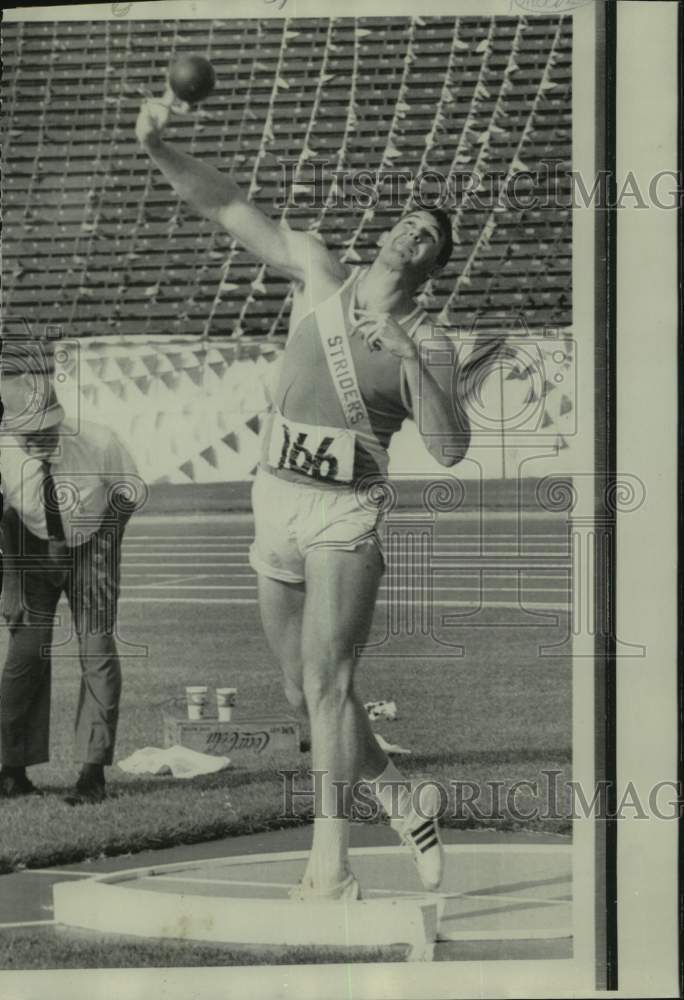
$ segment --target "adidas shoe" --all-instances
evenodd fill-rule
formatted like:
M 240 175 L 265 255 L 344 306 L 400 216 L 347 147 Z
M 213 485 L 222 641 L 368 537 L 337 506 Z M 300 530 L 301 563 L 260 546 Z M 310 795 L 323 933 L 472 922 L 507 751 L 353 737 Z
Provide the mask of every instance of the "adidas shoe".
M 291 900 L 299 902 L 310 901 L 336 901 L 341 900 L 352 901 L 362 899 L 359 885 L 353 873 L 349 872 L 346 878 L 331 888 L 324 890 L 319 890 L 314 887 L 310 878 L 306 877 L 290 891 L 289 896 Z
M 437 788 L 429 784 L 421 791 L 420 802 L 422 815 L 412 807 L 409 815 L 405 818 L 391 821 L 391 826 L 399 835 L 403 843 L 411 849 L 420 880 L 427 890 L 436 890 L 442 882 L 444 863 L 444 850 L 440 839 L 437 818 L 440 805 L 440 797 Z

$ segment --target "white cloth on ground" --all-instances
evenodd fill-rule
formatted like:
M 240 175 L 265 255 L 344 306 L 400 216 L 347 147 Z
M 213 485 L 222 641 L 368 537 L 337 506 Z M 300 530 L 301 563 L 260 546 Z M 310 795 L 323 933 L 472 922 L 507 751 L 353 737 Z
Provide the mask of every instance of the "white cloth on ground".
M 218 772 L 230 766 L 230 761 L 228 757 L 205 754 L 179 745 L 167 748 L 147 747 L 138 750 L 128 757 L 117 762 L 120 769 L 128 773 L 135 774 L 171 775 L 176 778 L 186 779 L 205 774 Z

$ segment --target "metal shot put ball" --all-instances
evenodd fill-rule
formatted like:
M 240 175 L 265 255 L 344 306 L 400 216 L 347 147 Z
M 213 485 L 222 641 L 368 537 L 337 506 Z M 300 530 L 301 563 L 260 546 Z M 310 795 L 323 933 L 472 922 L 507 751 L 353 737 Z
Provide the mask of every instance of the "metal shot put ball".
M 181 55 L 172 62 L 169 71 L 169 85 L 178 99 L 192 105 L 206 99 L 214 88 L 216 80 L 214 68 L 210 62 L 203 57 L 195 55 Z

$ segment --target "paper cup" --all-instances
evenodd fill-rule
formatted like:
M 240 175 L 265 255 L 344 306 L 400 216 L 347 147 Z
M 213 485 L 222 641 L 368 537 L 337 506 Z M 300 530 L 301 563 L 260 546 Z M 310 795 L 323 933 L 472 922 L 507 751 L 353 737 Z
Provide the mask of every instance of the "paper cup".
M 229 721 L 232 716 L 232 710 L 236 702 L 237 688 L 217 688 L 216 692 L 218 715 L 219 721 Z
M 188 719 L 195 720 L 201 719 L 204 715 L 208 696 L 208 686 L 186 686 L 186 693 Z

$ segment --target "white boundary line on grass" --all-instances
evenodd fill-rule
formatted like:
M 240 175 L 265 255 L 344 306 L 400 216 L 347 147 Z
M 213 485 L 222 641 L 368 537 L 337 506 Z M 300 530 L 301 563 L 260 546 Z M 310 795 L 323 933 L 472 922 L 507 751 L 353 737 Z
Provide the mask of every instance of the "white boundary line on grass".
M 478 553 L 483 550 L 493 550 L 504 552 L 519 548 L 546 551 L 552 542 L 555 547 L 555 551 L 565 553 L 570 557 L 569 541 L 566 537 L 555 534 L 541 535 L 472 536 L 453 533 L 436 535 L 433 540 L 440 550 L 453 549 L 470 551 Z M 125 542 L 124 552 L 135 550 L 150 552 L 158 551 L 164 553 L 175 549 L 180 553 L 209 550 L 216 550 L 226 554 L 248 554 L 253 537 L 239 536 L 214 535 L 210 536 L 185 537 L 163 536 L 133 536 Z
M 258 603 L 256 598 L 228 597 L 188 597 L 174 596 L 134 597 L 120 597 L 118 603 L 167 603 L 235 605 L 254 605 Z M 502 608 L 526 611 L 543 611 L 565 613 L 569 611 L 570 602 L 526 602 L 522 607 L 519 602 L 505 601 L 487 601 L 481 606 L 483 610 L 490 608 Z M 442 600 L 431 602 L 431 606 L 446 607 L 467 607 L 477 611 L 476 602 L 457 600 Z M 380 606 L 388 604 L 392 602 L 380 598 L 376 603 Z
M 450 511 L 439 512 L 439 520 L 455 520 L 514 521 L 518 519 L 543 520 L 569 520 L 567 511 L 499 510 L 486 511 L 484 507 L 480 510 Z M 174 523 L 185 524 L 216 524 L 244 520 L 253 521 L 253 513 L 250 509 L 242 511 L 228 511 L 224 513 L 164 514 L 140 514 L 135 522 L 138 527 L 148 524 L 170 524 Z M 420 515 L 421 511 L 415 508 L 398 508 L 398 515 Z
M 66 870 L 61 870 L 50 868 L 42 868 L 40 869 L 22 869 L 21 874 L 28 875 L 35 875 L 33 874 L 45 875 L 68 876 L 80 878 L 89 878 L 99 873 L 90 873 L 88 874 L 80 871 Z
M 190 586 L 183 584 L 132 584 L 124 585 L 126 590 L 184 590 L 182 589 L 231 591 L 240 590 L 255 590 L 257 586 L 253 583 L 245 584 L 206 584 Z M 394 594 L 403 593 L 412 594 L 419 590 L 425 591 L 427 588 L 414 584 L 385 586 L 384 590 L 391 589 Z M 431 592 L 445 592 L 449 593 L 462 592 L 470 593 L 474 590 L 472 584 L 462 586 L 452 586 L 430 587 Z M 570 589 L 566 587 L 554 588 L 539 586 L 524 588 L 528 591 L 535 591 L 545 593 L 562 593 Z M 520 588 L 514 586 L 504 586 L 500 584 L 489 586 L 490 590 L 517 592 Z
M 253 536 L 225 535 L 179 537 L 177 536 L 134 535 L 126 539 L 126 544 L 129 549 L 134 547 L 149 551 L 156 549 L 166 551 L 170 548 L 176 548 L 180 551 L 188 551 L 218 548 L 227 552 L 247 552 Z M 485 535 L 475 536 L 458 533 L 439 534 L 434 538 L 434 542 L 439 542 L 440 548 L 468 548 L 472 550 L 483 548 L 507 549 L 522 546 L 530 548 L 545 548 L 549 540 L 554 542 L 558 550 L 569 551 L 568 538 L 555 533 L 528 535 Z
M 16 928 L 53 925 L 55 924 L 55 920 L 34 920 L 36 921 L 14 922 L 0 923 L 0 930 Z
M 430 569 L 433 576 L 460 576 L 469 575 L 473 576 L 485 573 L 503 575 L 505 579 L 517 579 L 520 573 L 534 574 L 538 572 L 540 567 L 534 566 L 522 566 L 518 567 L 504 566 L 459 566 L 435 565 Z M 192 569 L 201 568 L 247 568 L 250 564 L 246 562 L 237 563 L 225 562 L 210 562 L 206 561 L 189 563 L 161 560 L 157 562 L 129 560 L 123 564 L 123 568 L 144 568 L 148 571 L 147 575 L 151 575 L 149 571 L 174 568 Z M 541 568 L 549 571 L 553 576 L 543 576 L 544 580 L 552 580 L 567 581 L 569 566 L 559 569 L 553 566 Z M 393 564 L 393 569 L 415 569 L 414 564 L 408 563 Z M 224 574 L 211 574 L 218 577 L 234 575 L 228 573 Z

